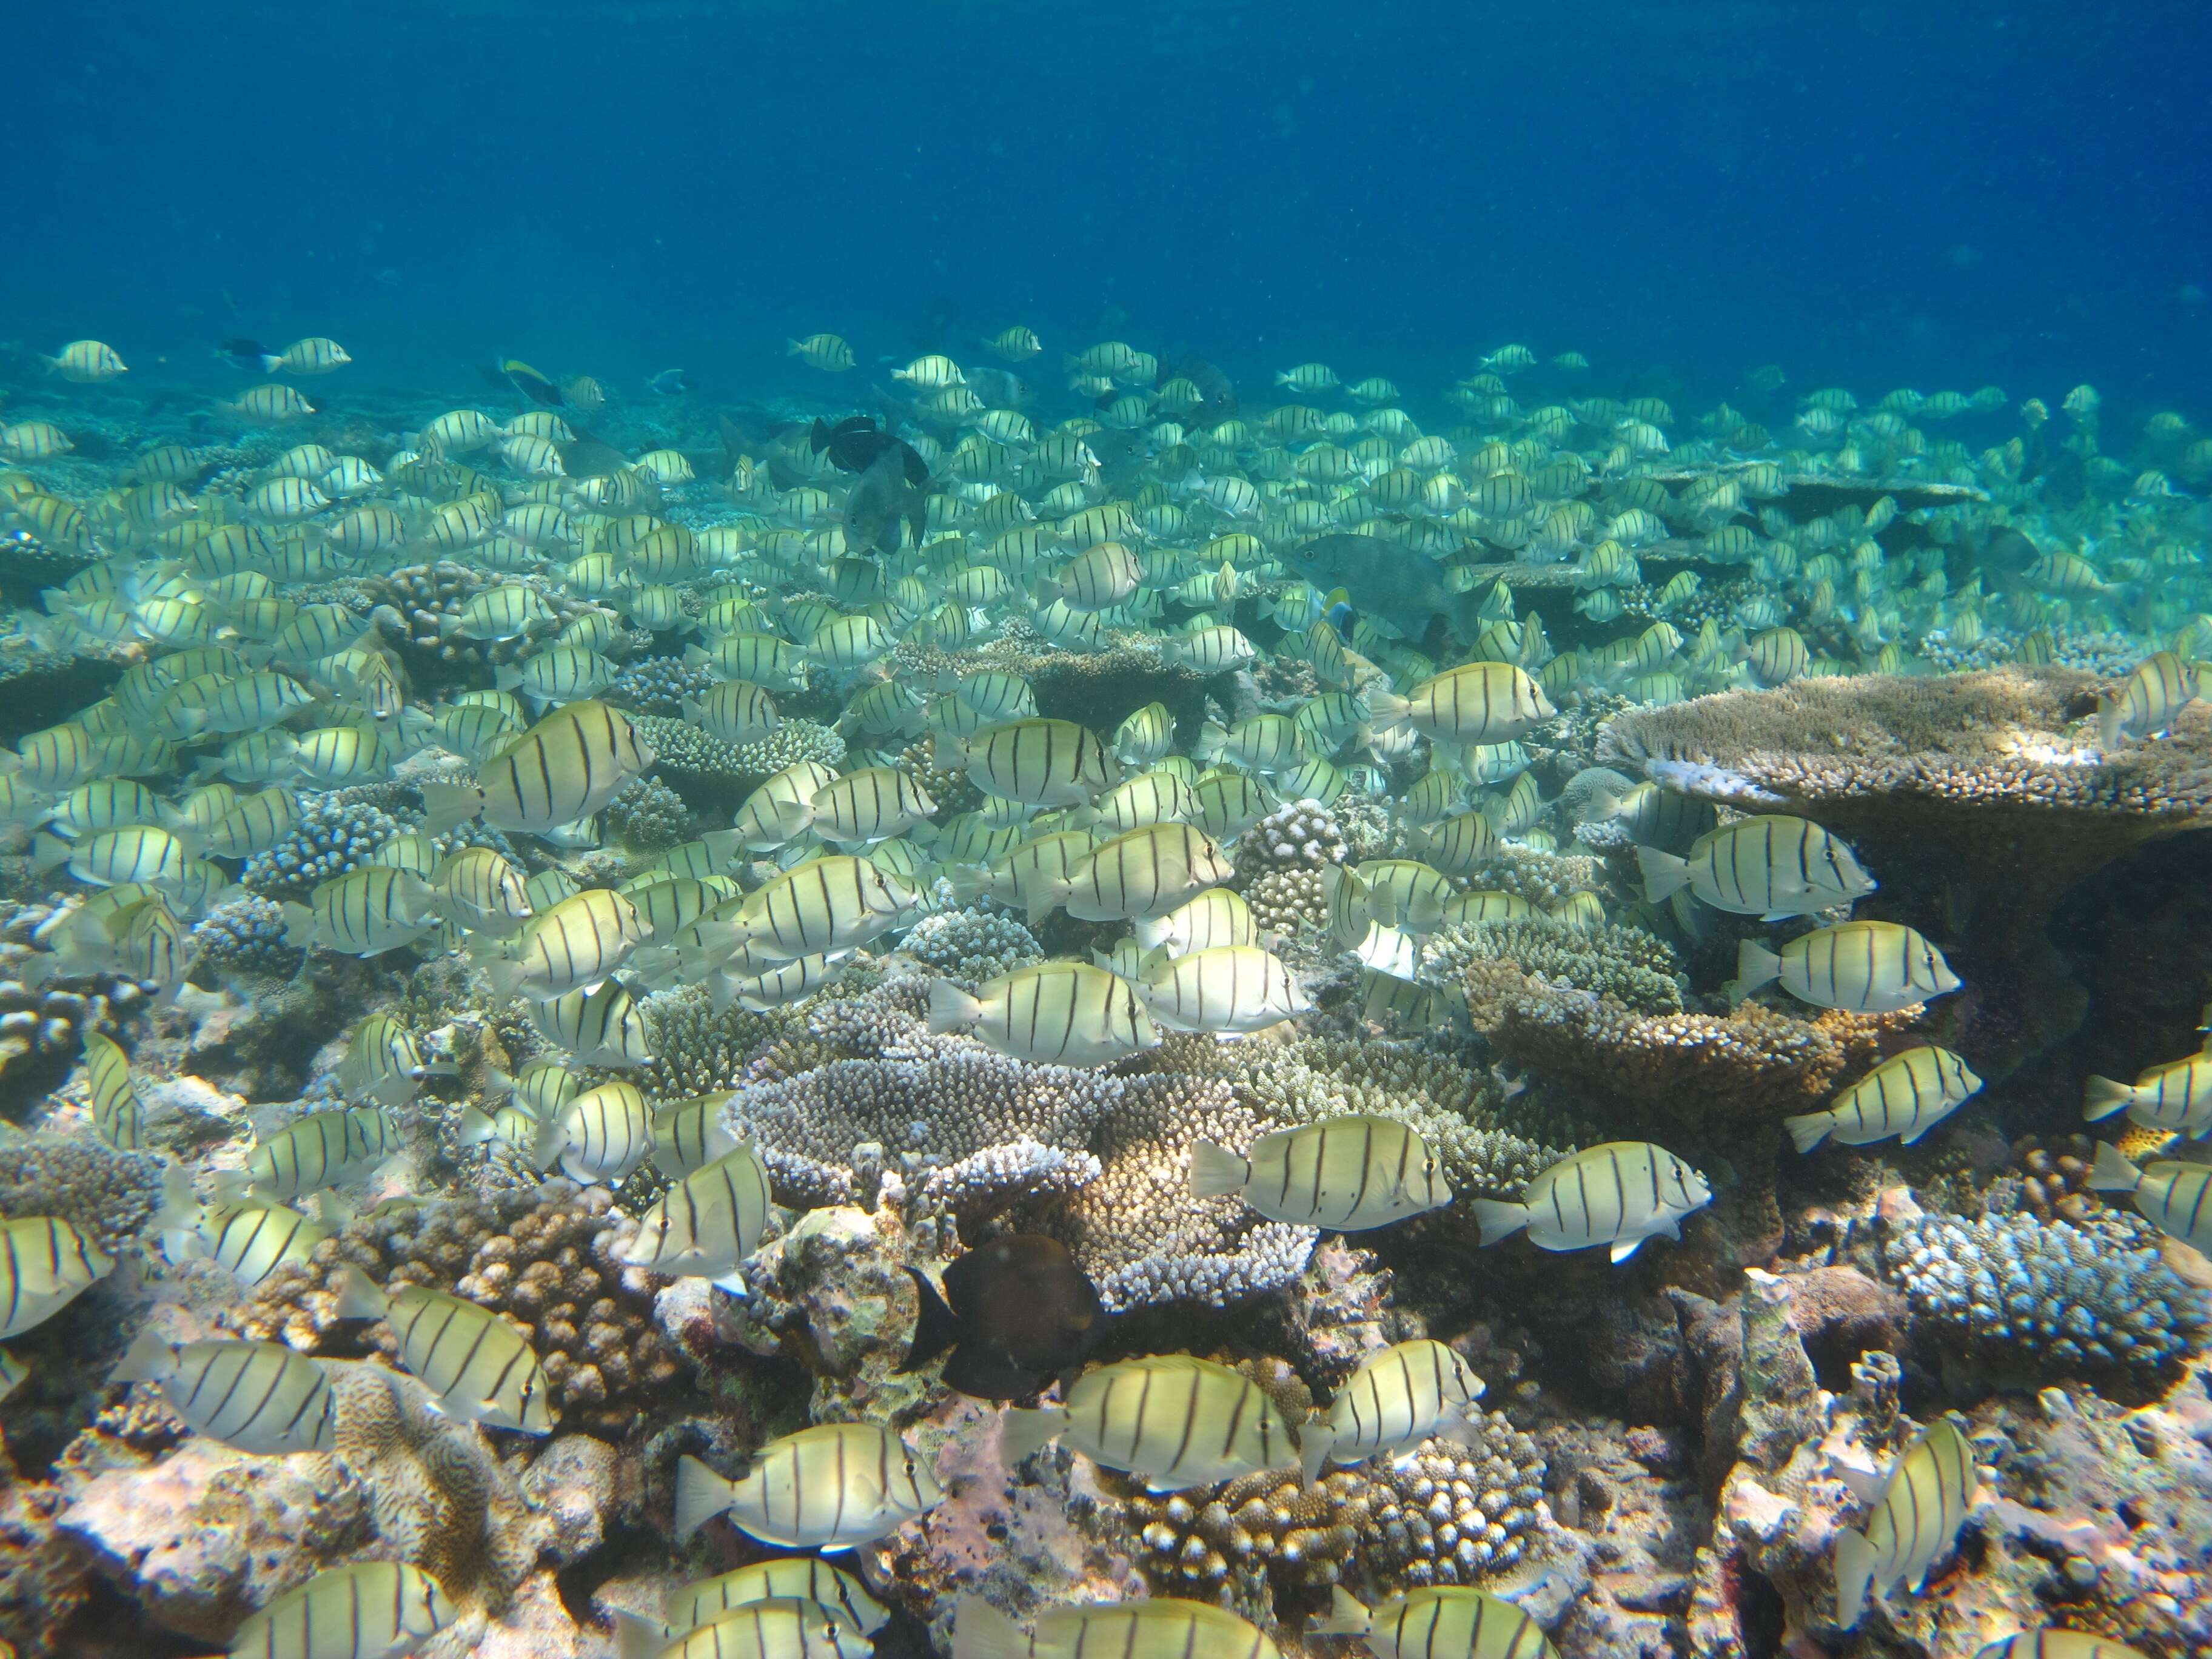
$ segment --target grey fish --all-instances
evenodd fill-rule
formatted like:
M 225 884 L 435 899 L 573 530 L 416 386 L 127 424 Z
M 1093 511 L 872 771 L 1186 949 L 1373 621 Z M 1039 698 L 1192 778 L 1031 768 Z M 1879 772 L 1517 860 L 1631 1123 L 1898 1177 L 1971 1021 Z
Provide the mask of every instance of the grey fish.
M 902 528 L 910 532 L 913 545 L 921 545 L 926 527 L 927 493 L 908 482 L 902 445 L 895 445 L 883 451 L 854 482 L 844 508 L 847 548 L 856 553 L 896 554 L 901 546 Z
M 1425 639 L 1434 618 L 1442 617 L 1454 632 L 1470 639 L 1480 627 L 1480 593 L 1455 593 L 1447 586 L 1443 570 L 1431 560 L 1372 536 L 1341 532 L 1319 537 L 1295 550 L 1291 566 L 1304 580 L 1326 592 L 1342 586 L 1362 613 L 1387 621 L 1417 645 Z

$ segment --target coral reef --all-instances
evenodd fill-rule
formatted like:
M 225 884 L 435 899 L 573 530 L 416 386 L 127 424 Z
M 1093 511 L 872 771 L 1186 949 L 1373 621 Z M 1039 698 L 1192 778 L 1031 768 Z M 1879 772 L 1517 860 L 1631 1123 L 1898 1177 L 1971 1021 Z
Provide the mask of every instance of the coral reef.
M 998 911 L 969 908 L 940 910 L 926 916 L 906 932 L 899 948 L 916 960 L 970 988 L 981 981 L 1042 959 L 1043 952 L 1034 935 L 1012 916 Z
M 647 854 L 676 846 L 689 837 L 692 821 L 690 810 L 680 794 L 657 777 L 647 776 L 631 782 L 602 810 L 605 831 L 630 854 Z
M 301 967 L 306 953 L 285 943 L 286 921 L 278 900 L 256 894 L 248 894 L 212 907 L 192 929 L 192 978 L 195 983 L 216 989 L 233 979 L 289 978 Z
M 112 1255 L 138 1237 L 161 1207 L 162 1191 L 161 1162 L 148 1153 L 116 1152 L 91 1137 L 21 1136 L 0 1132 L 0 1218 L 50 1216 L 66 1220 Z
M 1689 983 L 1674 951 L 1655 935 L 1637 928 L 1611 925 L 1592 930 L 1576 929 L 1541 918 L 1532 917 L 1513 921 L 1480 923 L 1444 929 L 1425 942 L 1419 963 L 1423 977 L 1438 984 L 1466 985 L 1480 963 L 1504 963 L 1556 989 L 1579 991 L 1647 1018 L 1681 1013 Z
M 681 716 L 684 702 L 700 696 L 718 680 L 714 670 L 706 665 L 689 665 L 678 656 L 647 656 L 630 662 L 618 673 L 605 695 L 605 700 L 635 714 L 674 720 Z

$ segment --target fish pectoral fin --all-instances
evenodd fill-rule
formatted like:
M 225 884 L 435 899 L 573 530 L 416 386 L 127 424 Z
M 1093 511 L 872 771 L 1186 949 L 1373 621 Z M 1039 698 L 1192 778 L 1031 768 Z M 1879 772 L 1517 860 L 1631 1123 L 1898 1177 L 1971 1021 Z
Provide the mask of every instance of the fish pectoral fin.
M 1836 1476 L 1859 1501 L 1870 1504 L 1879 1500 L 1885 1480 L 1878 1472 L 1860 1469 L 1850 1465 L 1838 1464 L 1833 1471 Z

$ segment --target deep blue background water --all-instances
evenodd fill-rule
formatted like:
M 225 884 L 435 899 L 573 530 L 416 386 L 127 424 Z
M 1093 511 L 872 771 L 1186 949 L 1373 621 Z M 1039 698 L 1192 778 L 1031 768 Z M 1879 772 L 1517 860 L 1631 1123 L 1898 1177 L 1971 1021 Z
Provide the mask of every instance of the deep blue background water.
M 1602 382 L 1711 398 L 1760 362 L 1784 364 L 1796 387 L 2003 385 L 2015 398 L 2093 380 L 2111 399 L 2212 411 L 2212 10 L 2198 4 L 1474 4 L 1437 0 L 1194 3 L 263 5 L 165 3 L 15 9 L 0 334 L 43 349 L 82 334 L 108 339 L 143 373 L 216 374 L 205 348 L 221 334 L 338 336 L 371 380 L 429 380 L 501 351 L 621 385 L 679 363 L 708 391 L 832 389 L 780 356 L 786 334 L 838 331 L 866 358 L 908 354 L 933 301 L 957 303 L 964 336 L 1027 320 L 1057 349 L 1117 333 L 1151 348 L 1204 350 L 1247 376 L 1317 356 L 1352 377 L 1386 372 L 1418 398 L 1505 339 L 1589 355 Z

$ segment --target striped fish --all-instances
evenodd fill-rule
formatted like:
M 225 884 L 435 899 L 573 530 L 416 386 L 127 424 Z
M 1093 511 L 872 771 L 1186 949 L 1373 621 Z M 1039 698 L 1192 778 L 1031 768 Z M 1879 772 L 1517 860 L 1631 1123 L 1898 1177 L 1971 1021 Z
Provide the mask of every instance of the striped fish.
M 664 1607 L 669 1623 L 681 1629 L 705 1622 L 730 1609 L 775 1597 L 799 1597 L 843 1613 L 859 1630 L 872 1634 L 890 1620 L 890 1610 L 875 1599 L 858 1579 L 816 1557 L 783 1557 L 771 1559 L 671 1591 Z
M 116 1260 L 69 1222 L 57 1218 L 33 1216 L 0 1221 L 0 1341 L 7 1340 L 40 1325 L 112 1270 Z
M 1534 915 L 1534 907 L 1520 896 L 1496 890 L 1480 890 L 1466 892 L 1455 892 L 1443 902 L 1438 927 L 1446 927 L 1519 920 Z
M 738 915 L 737 932 L 740 945 L 766 966 L 805 956 L 842 951 L 868 943 L 915 908 L 920 899 L 915 889 L 860 856 L 836 855 L 814 860 L 772 879 L 747 897 Z
M 1261 1137 L 1244 1157 L 1204 1139 L 1194 1146 L 1189 1172 L 1189 1190 L 1198 1198 L 1235 1195 L 1270 1220 L 1347 1232 L 1377 1228 L 1449 1203 L 1453 1194 L 1433 1152 L 1416 1131 L 1396 1121 L 1348 1113 Z
M 1556 1652 L 1533 1617 L 1513 1602 L 1472 1588 L 1448 1585 L 1417 1588 L 1388 1599 L 1371 1610 L 1363 1607 L 1340 1586 L 1332 1587 L 1332 1613 L 1308 1627 L 1315 1635 L 1351 1635 L 1363 1637 L 1376 1659 L 1557 1659 Z
M 809 1598 L 764 1597 L 718 1612 L 695 1624 L 659 1626 L 618 1611 L 616 1619 L 617 1659 L 867 1659 L 873 1647 L 867 1635 L 839 1608 L 818 1604 Z
M 653 763 L 653 756 L 621 712 L 595 700 L 569 703 L 544 718 L 482 766 L 476 787 L 424 781 L 425 832 L 436 836 L 475 816 L 494 828 L 541 834 L 594 814 Z
M 889 767 L 866 767 L 845 775 L 812 796 L 811 826 L 822 839 L 842 845 L 863 845 L 895 836 L 934 815 L 938 805 L 905 772 Z
M 1472 1443 L 1478 1436 L 1461 1409 L 1478 1399 L 1486 1386 L 1459 1354 L 1440 1342 L 1424 1339 L 1402 1342 L 1370 1356 L 1336 1393 L 1322 1419 L 1303 1427 L 1300 1437 L 1304 1477 L 1310 1485 L 1327 1462 L 1355 1463 L 1379 1455 L 1396 1455 L 1437 1435 Z
M 367 1097 L 382 1106 L 395 1108 L 404 1105 L 420 1093 L 427 1069 L 423 1055 L 412 1032 L 392 1014 L 380 1012 L 367 1016 L 352 1029 L 346 1054 L 337 1072 L 339 1086 L 349 1097 Z
M 132 1082 L 129 1057 L 124 1049 L 104 1033 L 88 1031 L 84 1039 L 86 1074 L 94 1131 L 104 1142 L 119 1151 L 137 1151 L 143 1146 L 143 1107 Z
M 335 1231 L 283 1205 L 248 1200 L 192 1207 L 190 1222 L 167 1230 L 163 1235 L 164 1251 L 172 1261 L 204 1256 L 229 1270 L 243 1288 L 252 1290 L 283 1266 L 307 1262 L 315 1247 Z
M 1540 686 L 1520 667 L 1498 662 L 1474 662 L 1421 680 L 1406 697 L 1375 690 L 1367 693 L 1371 719 L 1378 732 L 1407 726 L 1433 741 L 1455 744 L 1495 744 L 1517 738 L 1558 713 Z
M 1189 785 L 1170 772 L 1146 772 L 1129 778 L 1099 797 L 1094 807 L 1102 832 L 1110 834 L 1168 822 L 1189 822 L 1196 817 L 1197 803 Z
M 1039 919 L 1045 912 L 1044 899 L 1052 884 L 1064 879 L 1070 870 L 1097 847 L 1096 838 L 1088 829 L 1079 829 L 1042 834 L 1025 842 L 982 870 L 959 870 L 949 875 L 956 896 L 963 903 L 986 894 L 1005 905 L 1025 908 Z
M 1161 1038 L 1134 988 L 1115 974 L 1092 965 L 1070 961 L 1051 961 L 1009 971 L 982 982 L 972 996 L 948 980 L 933 981 L 929 991 L 929 1022 L 933 1030 L 945 1031 L 971 1025 L 976 1039 L 999 1053 L 1027 1061 L 1083 1066 L 1103 1065 L 1158 1046 Z
M 2202 1252 L 2212 1253 L 2212 1165 L 2168 1160 L 2154 1161 L 2139 1170 L 2109 1143 L 2100 1142 L 2087 1184 L 2096 1190 L 2131 1193 L 2138 1212 L 2164 1232 Z
M 609 979 L 591 991 L 578 990 L 547 1002 L 526 1001 L 523 1006 L 533 1029 L 580 1064 L 616 1067 L 641 1066 L 653 1058 L 650 1034 L 634 999 L 617 980 Z
M 570 1178 L 586 1184 L 618 1185 L 653 1153 L 653 1113 L 641 1091 L 633 1084 L 618 1079 L 587 1090 L 543 1119 L 532 1156 L 540 1169 L 558 1165 Z
M 397 1341 L 400 1360 L 438 1399 L 442 1410 L 454 1419 L 534 1434 L 550 1433 L 553 1426 L 549 1382 L 526 1336 L 495 1312 L 452 1295 L 408 1284 L 389 1291 L 376 1286 L 357 1267 L 347 1267 L 335 1310 L 340 1319 L 386 1319 Z
M 1796 997 L 1815 1006 L 1863 1013 L 1896 1012 L 1958 989 L 1962 983 L 1932 943 L 1910 927 L 1880 921 L 1860 921 L 1815 930 L 1785 944 L 1778 955 L 1753 939 L 1740 944 L 1737 991 L 1744 994 L 1777 979 Z
M 1114 1659 L 1282 1659 L 1279 1648 L 1265 1633 L 1237 1614 L 1211 1603 L 1166 1596 L 1114 1603 L 1087 1603 L 1048 1608 L 1037 1619 L 1035 1636 L 1026 1635 L 1005 1614 L 979 1595 L 961 1596 L 957 1608 L 951 1659 L 1095 1659 L 1095 1656 L 1112 1656 Z
M 2154 1066 L 2141 1073 L 2133 1086 L 2094 1074 L 2087 1081 L 2084 1115 L 2088 1121 L 2100 1121 L 2124 1109 L 2131 1121 L 2145 1127 L 2199 1138 L 2212 1130 L 2212 1037 L 2208 1037 L 2204 1050 L 2180 1060 Z
M 1354 867 L 1367 890 L 1366 914 L 1370 920 L 1413 933 L 1429 933 L 1443 925 L 1447 907 L 1459 894 L 1444 873 L 1419 860 L 1366 860 Z
M 2104 750 L 2117 750 L 2124 741 L 2169 734 L 2175 717 L 2200 694 L 2198 672 L 2172 651 L 2160 651 L 2148 658 L 2131 672 L 2117 693 L 2099 699 L 2100 740 Z
M 556 644 L 535 653 L 517 666 L 503 666 L 495 672 L 496 689 L 511 691 L 538 706 L 551 703 L 576 707 L 581 700 L 595 698 L 613 682 L 617 672 L 612 663 L 596 651 L 576 645 Z
M 1297 1456 L 1290 1429 L 1267 1395 L 1241 1373 L 1211 1361 L 1179 1354 L 1133 1358 L 1089 1370 L 1066 1391 L 1065 1405 L 1004 1411 L 1000 1421 L 1001 1455 L 1011 1467 L 1056 1438 L 1105 1468 L 1141 1476 L 1151 1492 L 1178 1491 L 1284 1466 Z
M 805 955 L 750 975 L 738 975 L 726 969 L 707 980 L 710 1005 L 717 1013 L 725 1012 L 732 1003 L 752 1012 L 763 1012 L 798 1001 L 823 986 L 836 970 L 845 953 Z
M 734 1481 L 720 1477 L 693 1456 L 683 1456 L 678 1465 L 674 1524 L 678 1540 L 688 1540 L 706 1521 L 726 1511 L 738 1528 L 764 1542 L 792 1548 L 843 1549 L 879 1539 L 934 1506 L 945 1496 L 929 1464 L 886 1425 L 861 1422 L 823 1424 L 770 1441 L 754 1454 L 745 1475 Z
M 1571 1155 L 1541 1172 L 1529 1182 L 1522 1204 L 1489 1200 L 1471 1200 L 1485 1248 L 1525 1227 L 1537 1247 L 1559 1252 L 1607 1244 L 1613 1264 L 1632 1256 L 1645 1239 L 1657 1235 L 1679 1240 L 1680 1220 L 1711 1200 L 1711 1189 L 1700 1175 L 1664 1148 L 1645 1142 L 1607 1142 Z
M 635 904 L 611 889 L 593 888 L 580 891 L 533 916 L 512 939 L 472 943 L 471 953 L 497 995 L 549 1001 L 605 981 L 626 961 L 646 933 Z
M 1232 878 L 1236 870 L 1213 839 L 1195 826 L 1177 822 L 1147 825 L 1115 836 L 1077 861 L 1064 877 L 1042 886 L 1037 893 L 1048 908 L 1064 906 L 1071 916 L 1085 921 L 1139 921 L 1164 916 L 1202 890 Z
M 684 718 L 726 744 L 742 744 L 771 735 L 781 726 L 781 718 L 770 696 L 763 686 L 741 679 L 719 681 L 683 704 Z
M 1177 954 L 1147 972 L 1137 990 L 1157 1025 L 1170 1030 L 1216 1033 L 1263 1030 L 1312 1009 L 1312 1003 L 1283 963 L 1267 950 L 1246 945 L 1221 946 Z
M 88 884 L 104 886 L 137 882 L 172 889 L 182 879 L 191 854 L 186 846 L 167 830 L 143 823 L 94 833 L 73 843 L 44 833 L 34 840 L 32 858 L 33 868 L 42 871 L 65 865 L 70 875 Z
M 1235 627 L 1223 623 L 1192 627 L 1181 635 L 1163 638 L 1158 647 L 1163 662 L 1170 667 L 1208 677 L 1226 673 L 1256 660 L 1258 653 L 1250 640 Z
M 1243 895 L 1229 887 L 1212 887 L 1161 916 L 1138 921 L 1133 928 L 1135 942 L 1145 954 L 1163 948 L 1176 955 L 1226 946 L 1247 946 L 1259 944 L 1258 922 Z
M 436 1580 L 414 1566 L 398 1563 L 372 1561 L 323 1571 L 244 1620 L 231 1639 L 228 1659 L 404 1659 L 461 1617 Z
M 1769 688 L 1781 685 L 1805 676 L 1811 667 L 1811 653 L 1803 637 L 1789 627 L 1778 627 L 1753 635 L 1742 649 L 1742 658 L 1757 685 Z
M 488 847 L 465 847 L 437 863 L 430 877 L 443 915 L 464 929 L 502 938 L 514 933 L 534 916 L 522 872 L 495 850 Z
M 786 845 L 811 823 L 814 798 L 836 781 L 838 774 L 816 762 L 803 761 L 769 776 L 741 804 L 733 821 L 733 830 L 743 846 L 754 851 L 773 851 Z
M 758 1247 L 772 1214 L 768 1170 L 750 1147 L 740 1146 L 684 1176 L 640 1217 L 637 1232 L 620 1257 L 624 1262 L 669 1277 L 707 1278 L 737 1293 L 744 1293 L 738 1267 Z
M 1125 766 L 1147 766 L 1164 757 L 1173 746 L 1176 722 L 1164 703 L 1154 702 L 1128 715 L 1116 729 L 1112 747 L 1115 758 Z
M 49 827 L 62 835 L 71 838 L 134 825 L 158 825 L 163 822 L 160 800 L 144 785 L 128 780 L 106 780 L 82 785 L 53 804 L 49 811 Z
M 196 1432 L 239 1450 L 261 1456 L 327 1450 L 334 1442 L 335 1423 L 332 1394 L 325 1371 L 313 1360 L 279 1344 L 220 1340 L 173 1345 L 147 1328 L 142 1331 L 109 1377 L 110 1382 L 151 1382 L 157 1385 L 170 1408 Z
M 1963 1434 L 1948 1419 L 1937 1422 L 1905 1450 L 1886 1480 L 1844 1467 L 1838 1473 L 1871 1510 L 1863 1530 L 1839 1530 L 1836 1540 L 1837 1624 L 1846 1632 L 1856 1626 L 1870 1593 L 1885 1594 L 1902 1584 L 1917 1593 L 1936 1560 L 1948 1550 L 1973 1504 L 1979 1486 L 1973 1449 Z
M 738 1148 L 735 1137 L 722 1125 L 722 1111 L 733 1095 L 730 1091 L 674 1102 L 655 1112 L 653 1119 L 653 1164 L 661 1174 L 677 1182 Z
M 300 735 L 291 754 L 292 765 L 300 777 L 319 789 L 337 789 L 381 779 L 389 770 L 388 758 L 378 732 L 355 724 L 313 729 Z
M 202 854 L 227 858 L 246 858 L 270 849 L 301 822 L 298 798 L 289 789 L 274 786 L 237 799 L 229 809 L 206 826 L 195 840 L 186 838 Z
M 1281 805 L 1282 802 L 1262 781 L 1241 772 L 1231 769 L 1212 771 L 1200 777 L 1193 786 L 1197 825 L 1220 842 L 1230 842 Z M 1301 786 L 1291 799 L 1303 799 L 1312 792 Z M 1284 780 L 1286 788 L 1297 783 L 1297 773 Z
M 315 886 L 306 906 L 289 901 L 283 905 L 286 944 L 300 949 L 319 948 L 368 957 L 410 945 L 437 930 L 441 921 L 434 910 L 435 890 L 418 875 L 386 866 L 363 865 Z
M 985 793 L 1040 806 L 1076 805 L 1086 802 L 1119 781 L 1119 765 L 1088 728 L 1066 720 L 1029 718 L 988 726 L 964 738 L 953 734 L 938 734 L 933 739 L 939 769 L 964 769 L 970 780 Z
M 1852 1146 L 1867 1145 L 1895 1136 L 1910 1146 L 1981 1088 L 1982 1081 L 1958 1054 L 1938 1046 L 1922 1046 L 1899 1053 L 1881 1063 L 1862 1080 L 1841 1093 L 1823 1111 L 1784 1118 L 1784 1123 L 1800 1152 L 1809 1152 L 1825 1139 Z
M 1144 571 L 1131 550 L 1119 542 L 1109 540 L 1094 545 L 1066 565 L 1055 576 L 1038 582 L 1036 592 L 1039 605 L 1048 605 L 1056 599 L 1073 611 L 1096 612 L 1111 609 L 1133 592 L 1144 580 Z
M 1711 804 L 1648 781 L 1637 783 L 1624 794 L 1605 793 L 1594 799 L 1588 817 L 1615 824 L 1639 846 L 1653 848 L 1675 854 L 1685 854 L 1702 837 L 1716 827 L 1717 813 Z
M 1637 848 L 1649 902 L 1657 905 L 1685 886 L 1705 903 L 1732 913 L 1755 915 L 1771 921 L 1846 905 L 1875 889 L 1847 846 L 1808 820 L 1781 814 L 1745 817 L 1699 836 L 1686 859 L 1649 846 Z
M 232 1202 L 249 1196 L 281 1201 L 327 1187 L 347 1184 L 365 1176 L 401 1148 L 401 1133 L 397 1120 L 381 1109 L 347 1109 L 310 1113 L 276 1133 L 258 1142 L 242 1169 L 219 1172 L 214 1183 L 217 1199 Z

